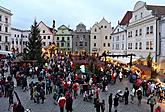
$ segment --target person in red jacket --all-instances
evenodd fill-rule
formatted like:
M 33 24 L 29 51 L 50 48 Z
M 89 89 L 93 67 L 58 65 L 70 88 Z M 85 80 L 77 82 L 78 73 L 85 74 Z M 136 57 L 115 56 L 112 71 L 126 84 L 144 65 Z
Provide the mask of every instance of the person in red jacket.
M 59 106 L 60 108 L 60 112 L 64 112 L 64 107 L 66 100 L 66 98 L 65 97 L 61 95 L 58 101 Z
M 155 110 L 155 112 L 161 112 L 161 107 L 159 105 Z

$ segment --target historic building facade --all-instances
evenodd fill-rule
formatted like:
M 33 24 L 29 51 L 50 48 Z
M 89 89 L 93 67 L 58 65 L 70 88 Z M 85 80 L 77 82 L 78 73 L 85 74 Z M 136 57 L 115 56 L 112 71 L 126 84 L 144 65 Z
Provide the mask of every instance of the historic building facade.
M 72 37 L 72 31 L 74 31 L 64 25 L 61 25 L 58 29 L 56 33 L 55 37 L 54 41 L 55 39 L 55 43 L 60 50 L 65 51 L 72 51 L 72 39 L 73 35 Z
M 42 42 L 43 48 L 48 47 L 52 42 L 53 44 L 53 40 L 55 33 L 55 31 L 53 31 L 53 28 L 51 28 L 45 24 L 45 23 L 41 21 L 38 25 L 38 27 L 40 30 L 40 35 L 42 39 Z
M 100 55 L 105 51 L 109 52 L 111 50 L 110 46 L 111 48 L 111 35 L 113 28 L 112 30 L 111 24 L 112 23 L 110 23 L 103 18 L 98 24 L 98 22 L 93 25 L 91 29 L 90 44 L 90 53 L 96 53 Z
M 22 30 L 14 28 L 11 28 L 11 47 L 10 45 L 11 50 L 15 52 L 16 53 L 20 53 L 24 52 L 24 48 L 26 48 L 26 45 L 28 41 L 28 38 L 30 34 L 30 30 Z
M 136 3 L 133 10 L 133 14 L 131 19 L 130 20 L 129 25 L 127 28 L 127 48 L 128 48 L 127 52 L 135 54 L 136 56 L 146 58 L 151 52 L 151 55 L 155 61 L 157 61 L 159 52 L 158 48 L 159 44 L 158 39 L 159 41 L 159 18 L 164 15 L 165 15 L 165 11 L 164 13 L 165 8 L 164 6 L 160 6 L 148 5 L 144 2 L 140 1 Z
M 11 42 L 10 44 L 11 34 L 11 18 L 12 14 L 11 11 L 5 8 L 0 6 L 0 50 L 10 51 L 8 50 L 10 50 L 10 46 Z
M 160 21 L 160 46 L 159 51 L 160 49 L 160 54 L 159 61 L 158 61 L 160 65 L 160 69 L 165 73 L 165 17 L 162 17 Z
M 77 52 L 75 51 L 79 52 L 83 51 L 84 53 L 84 51 L 89 53 L 90 51 L 90 31 L 88 30 L 86 30 L 86 26 L 83 24 L 81 23 L 76 26 L 76 30 L 73 32 L 73 36 L 72 45 L 73 52 Z
M 118 24 L 114 30 L 111 35 L 111 41 L 112 45 L 111 50 L 111 54 L 127 54 L 127 32 L 126 28 L 129 24 L 129 21 L 132 17 L 132 11 L 127 11 L 127 12 L 121 21 L 121 22 L 118 23 Z

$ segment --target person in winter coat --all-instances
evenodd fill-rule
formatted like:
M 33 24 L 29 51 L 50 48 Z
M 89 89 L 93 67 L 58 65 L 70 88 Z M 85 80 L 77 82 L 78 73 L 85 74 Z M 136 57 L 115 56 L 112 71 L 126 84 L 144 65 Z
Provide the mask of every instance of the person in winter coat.
M 138 107 L 141 103 L 142 97 L 142 91 L 140 87 L 137 91 L 138 104 Z
M 41 88 L 40 93 L 40 97 L 42 101 L 42 105 L 44 103 L 45 97 L 45 92 L 43 88 Z
M 66 100 L 66 106 L 65 107 L 67 112 L 72 112 L 73 108 L 72 109 L 73 100 L 70 94 L 68 94 Z
M 114 94 L 110 93 L 108 101 L 109 105 L 109 112 L 111 112 L 112 105 L 113 101 L 112 96 Z
M 129 104 L 128 103 L 128 100 L 129 92 L 128 88 L 126 86 L 124 94 L 125 101 L 125 105 Z
M 114 106 L 115 112 L 117 112 L 117 108 L 119 104 L 119 99 L 117 95 L 115 95 L 114 102 Z
M 159 105 L 155 110 L 155 112 L 161 112 L 161 107 Z
M 60 108 L 60 112 L 64 112 L 64 107 L 66 100 L 66 98 L 61 95 L 61 96 L 58 101 L 59 106 Z
M 154 105 L 156 105 L 156 99 L 155 99 L 153 94 L 151 94 L 147 102 L 150 106 L 151 110 L 151 112 L 154 112 Z
M 100 112 L 100 105 L 101 107 L 99 100 L 100 99 L 97 99 L 94 107 L 96 108 L 96 112 Z
M 123 76 L 122 72 L 119 73 L 119 77 L 120 83 L 122 81 L 123 77 Z

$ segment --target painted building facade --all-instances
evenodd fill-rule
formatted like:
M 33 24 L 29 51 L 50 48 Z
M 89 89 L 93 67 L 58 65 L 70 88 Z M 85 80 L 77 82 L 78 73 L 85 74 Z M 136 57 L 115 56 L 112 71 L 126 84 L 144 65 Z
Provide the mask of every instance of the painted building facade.
M 161 72 L 162 70 L 164 74 L 165 72 L 165 17 L 162 17 L 160 21 L 160 55 L 159 60 L 158 63 L 159 61 Z
M 63 51 L 72 51 L 72 39 L 73 35 L 72 37 L 72 31 L 74 31 L 64 25 L 61 25 L 58 29 L 55 36 L 55 42 L 58 48 Z
M 165 10 L 165 8 L 164 6 L 160 6 L 148 5 L 144 2 L 140 1 L 135 4 L 132 14 L 132 17 L 129 22 L 129 26 L 127 28 L 127 53 L 132 53 L 139 57 L 141 57 L 145 58 L 151 53 L 152 58 L 153 56 L 154 61 L 157 61 L 159 52 L 158 48 L 159 44 L 158 42 L 159 38 L 159 17 L 160 17 L 165 14 L 163 10 Z
M 111 54 L 127 54 L 127 32 L 126 28 L 129 24 L 129 21 L 132 17 L 132 11 L 127 11 L 127 12 L 121 21 L 121 22 L 118 23 L 118 24 L 112 33 L 111 36 L 112 37 L 111 40 L 112 45 L 111 50 Z
M 111 35 L 113 28 L 112 30 L 111 24 L 112 23 L 110 23 L 106 20 L 103 18 L 99 23 L 97 22 L 92 26 L 91 30 L 90 49 L 90 53 L 96 53 L 100 55 L 105 51 L 109 52 L 111 49 Z
M 9 51 L 10 49 L 10 45 L 11 43 L 10 44 L 11 34 L 11 18 L 12 14 L 10 10 L 5 8 L 1 6 L 0 7 L 0 50 Z
M 73 38 L 72 42 L 73 40 L 72 44 L 73 48 L 72 47 L 74 53 L 75 52 L 77 51 L 78 52 L 84 51 L 89 53 L 90 51 L 90 31 L 88 30 L 86 30 L 86 26 L 82 23 L 81 23 L 77 25 L 76 28 L 76 29 L 73 33 Z
M 53 33 L 53 29 L 48 26 L 43 22 L 42 21 L 38 24 L 38 28 L 40 29 L 40 35 L 42 39 L 42 42 L 43 48 L 48 47 L 52 42 L 53 44 L 53 39 L 55 34 L 55 30 Z

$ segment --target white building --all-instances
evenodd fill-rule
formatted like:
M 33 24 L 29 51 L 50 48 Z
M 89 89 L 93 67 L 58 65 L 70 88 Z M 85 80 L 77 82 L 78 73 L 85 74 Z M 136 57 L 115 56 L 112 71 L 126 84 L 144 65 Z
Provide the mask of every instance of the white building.
M 54 34 L 53 33 L 53 29 L 48 26 L 41 21 L 38 25 L 38 27 L 40 30 L 40 35 L 42 39 L 43 44 L 42 42 L 43 47 L 48 47 L 48 45 L 49 45 L 54 42 L 53 41 Z
M 11 11 L 1 6 L 0 7 L 0 50 L 2 50 L 9 51 L 10 49 L 10 45 L 11 31 L 11 18 L 12 14 Z
M 129 22 L 129 21 L 132 17 L 132 11 L 127 11 L 127 12 L 123 18 L 119 24 L 118 22 L 118 24 L 114 30 L 111 35 L 111 41 L 112 45 L 111 50 L 111 54 L 126 54 L 127 52 L 127 32 L 126 27 L 128 26 Z
M 29 33 L 30 35 L 30 30 L 22 30 L 14 28 L 11 28 L 11 47 L 10 47 L 12 50 L 13 51 L 16 53 L 21 53 L 24 51 L 24 47 L 25 48 L 28 41 Z
M 146 58 L 150 52 L 154 60 L 157 61 L 159 52 L 159 47 L 158 49 L 159 43 L 159 22 L 159 17 L 162 17 L 160 16 L 165 15 L 165 8 L 164 6 L 160 6 L 148 5 L 144 2 L 140 1 L 136 3 L 133 10 L 132 17 L 129 22 L 129 26 L 127 28 L 127 49 L 128 47 L 127 53 L 132 53 L 139 57 L 141 57 Z
M 113 28 L 112 30 L 111 23 L 109 23 L 103 18 L 98 24 L 98 22 L 93 25 L 91 29 L 91 34 L 90 38 L 91 36 L 90 43 L 90 53 L 96 53 L 100 55 L 105 51 L 107 51 L 107 52 L 111 50 L 111 42 L 110 44 L 111 40 L 111 35 Z
M 165 74 L 165 17 L 163 17 L 160 21 L 160 57 L 158 62 L 160 63 L 160 68 Z

